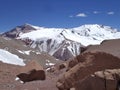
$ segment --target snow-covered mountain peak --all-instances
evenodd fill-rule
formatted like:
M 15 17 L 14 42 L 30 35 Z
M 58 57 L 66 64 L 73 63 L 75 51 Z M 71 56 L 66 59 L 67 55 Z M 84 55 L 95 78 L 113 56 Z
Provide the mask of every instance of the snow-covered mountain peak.
M 108 30 L 115 31 L 118 29 L 113 29 L 112 27 L 103 25 L 95 24 L 86 24 L 84 25 L 83 25 L 79 27 L 73 28 L 74 29 L 79 30 L 77 29 L 81 30 L 82 29 L 83 30 L 88 29 L 94 31 L 95 29 L 98 30 L 102 29 L 106 30 L 110 31 Z
M 112 34 L 117 32 L 117 29 L 113 29 L 112 27 L 108 26 L 101 25 L 95 24 L 85 24 L 87 25 L 83 25 L 79 27 L 73 28 L 74 31 L 83 36 L 88 36 L 95 35 L 104 36 L 102 35 Z
M 20 35 L 20 38 L 28 38 L 32 40 L 36 40 L 42 38 L 57 38 L 55 37 L 59 36 L 59 34 L 60 34 L 62 30 L 53 29 L 49 28 L 51 29 L 45 28 L 39 28 L 38 30 L 27 33 Z
M 16 29 L 13 31 L 9 31 L 11 32 L 4 35 L 9 36 L 15 36 L 12 38 L 20 39 L 26 42 L 26 44 L 32 47 L 37 49 L 41 52 L 46 52 L 53 56 L 58 57 L 59 59 L 63 58 L 64 56 L 64 59 L 68 59 L 70 57 L 78 55 L 80 52 L 80 48 L 81 46 L 85 46 L 99 44 L 104 40 L 109 39 L 115 39 L 120 38 L 120 32 L 119 32 L 115 29 L 114 29 L 109 26 L 100 25 L 96 24 L 89 24 L 83 25 L 79 27 L 71 28 L 67 29 L 63 28 L 48 28 L 36 26 L 28 24 L 26 24 L 20 27 L 19 28 L 21 32 L 17 32 L 19 31 Z M 70 54 L 66 56 L 66 53 L 68 53 Z M 60 55 L 60 58 L 59 57 Z
M 91 44 L 96 44 L 94 43 L 93 43 L 95 41 L 99 42 L 100 43 L 102 40 L 107 39 L 113 39 L 115 37 L 117 38 L 119 36 L 119 34 L 117 34 L 117 37 L 114 35 L 117 33 L 117 29 L 114 29 L 109 26 L 100 25 L 96 24 L 86 24 L 79 27 L 72 28 L 68 29 L 60 28 L 47 28 L 36 26 L 26 23 L 27 24 L 24 24 L 20 26 L 18 26 L 10 31 L 3 34 L 3 36 L 5 36 L 19 39 L 23 39 L 28 38 L 35 41 L 36 40 L 43 38 L 57 39 L 55 40 L 59 41 L 64 39 L 62 38 L 73 41 L 78 42 L 85 46 Z M 80 38 L 86 38 L 86 41 L 91 43 L 86 44 L 86 45 L 85 44 L 85 43 L 83 44 L 83 40 Z M 91 42 L 90 41 L 90 39 L 93 41 L 93 42 Z M 97 42 L 96 45 L 97 44 L 98 44 Z

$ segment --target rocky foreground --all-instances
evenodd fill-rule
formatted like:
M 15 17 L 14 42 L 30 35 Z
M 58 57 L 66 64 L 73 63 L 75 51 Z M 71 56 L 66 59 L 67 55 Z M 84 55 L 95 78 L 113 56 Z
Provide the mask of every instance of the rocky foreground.
M 60 90 L 70 90 L 68 89 L 73 88 L 76 90 L 119 90 L 120 80 L 120 50 L 119 46 L 120 44 L 120 40 L 118 39 L 116 40 L 107 40 L 101 43 L 101 45 L 97 45 L 89 46 L 85 48 L 84 49 L 81 55 L 78 56 L 72 60 L 68 62 L 68 66 L 67 71 L 57 82 L 57 86 L 59 89 Z
M 46 73 L 46 80 L 42 81 L 44 80 L 40 80 L 29 82 L 23 83 L 19 81 L 17 81 L 15 80 L 17 75 L 18 75 L 22 72 L 21 70 L 23 70 L 23 67 L 12 65 L 5 64 L 1 62 L 0 63 L 0 90 L 57 90 L 56 83 L 57 79 L 55 79 L 58 77 L 55 75 L 51 75 Z M 34 67 L 29 66 L 29 68 L 27 67 L 26 71 L 29 71 L 30 68 L 32 68 Z M 35 66 L 34 66 L 35 68 L 37 67 Z M 33 64 L 35 65 L 34 62 Z M 24 72 L 25 72 L 25 70 L 23 71 Z M 57 77 L 55 78 L 53 77 Z
M 89 47 L 84 48 L 84 49 L 81 54 L 74 58 L 63 63 L 60 63 L 50 67 L 46 68 L 46 69 L 41 66 L 37 61 L 31 61 L 24 66 L 11 65 L 0 62 L 0 90 L 120 90 L 120 49 L 119 44 L 120 46 L 120 41 L 119 39 L 117 40 L 110 40 L 102 42 L 101 45 L 87 46 Z M 18 76 L 21 80 L 16 81 L 15 79 Z M 22 74 L 26 75 L 23 77 L 19 77 L 18 75 L 21 75 Z

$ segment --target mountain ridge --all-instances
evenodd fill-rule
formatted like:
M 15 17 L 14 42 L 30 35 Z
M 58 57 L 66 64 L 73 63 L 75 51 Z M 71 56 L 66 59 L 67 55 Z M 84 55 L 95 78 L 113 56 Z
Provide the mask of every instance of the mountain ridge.
M 67 29 L 63 28 L 48 28 L 36 26 L 29 24 L 26 24 L 19 26 L 10 31 L 3 33 L 2 36 L 12 38 L 19 39 L 23 41 L 28 45 L 33 48 L 35 48 L 41 52 L 44 52 L 56 57 L 56 58 L 64 60 L 71 58 L 80 54 L 80 47 L 84 46 L 100 44 L 103 40 L 110 39 L 116 39 L 120 38 L 120 32 L 116 29 L 113 28 L 109 26 L 100 25 L 96 24 L 89 24 L 83 25 L 79 27 L 71 28 Z M 68 55 L 65 54 L 68 53 Z

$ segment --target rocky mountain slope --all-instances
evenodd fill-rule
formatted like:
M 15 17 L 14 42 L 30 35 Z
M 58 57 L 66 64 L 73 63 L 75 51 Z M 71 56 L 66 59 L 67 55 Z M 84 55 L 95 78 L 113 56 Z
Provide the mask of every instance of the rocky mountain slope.
M 18 26 L 9 31 L 2 34 L 2 36 L 13 38 L 15 38 L 19 36 L 19 34 L 23 33 L 27 33 L 35 30 L 37 29 L 33 27 L 28 24 L 25 24 L 21 26 Z
M 34 48 L 40 52 L 45 52 L 57 58 L 62 60 L 66 60 L 70 58 L 74 57 L 80 54 L 80 47 L 85 46 L 97 44 L 99 44 L 104 40 L 109 39 L 113 39 L 120 38 L 120 32 L 119 32 L 115 29 L 112 28 L 108 26 L 94 24 L 92 25 L 84 25 L 79 27 L 67 29 L 61 28 L 47 28 L 35 26 L 28 24 L 23 24 L 25 25 L 18 26 L 10 31 L 7 32 L 2 34 L 2 36 L 18 39 L 22 40 L 28 45 L 33 48 Z
M 0 35 L 0 61 L 2 61 L 2 62 L 10 64 L 23 66 L 28 62 L 32 60 L 34 60 L 38 61 L 39 64 L 45 68 L 48 67 L 48 61 L 53 64 L 61 62 L 62 61 L 55 60 L 57 59 L 53 57 L 46 53 L 40 53 L 39 51 L 29 47 L 25 45 L 25 43 L 20 40 L 13 39 L 5 37 L 1 37 Z
M 54 76 L 51 75 L 48 75 L 48 73 L 46 73 L 47 75 L 46 76 L 46 80 L 42 81 L 41 80 L 29 82 L 25 83 L 26 84 L 20 83 L 21 82 L 15 80 L 17 75 L 20 74 L 22 68 L 23 71 L 23 67 L 26 71 L 29 71 L 30 67 L 31 69 L 35 69 L 33 68 L 36 67 L 34 63 L 31 68 L 30 64 L 28 68 L 28 65 L 26 69 L 26 67 L 16 65 L 8 64 L 0 62 L 0 90 L 57 90 L 57 88 L 55 84 L 56 84 L 57 79 L 59 76 L 54 75 Z M 55 77 L 57 78 L 54 77 L 55 76 L 57 76 Z

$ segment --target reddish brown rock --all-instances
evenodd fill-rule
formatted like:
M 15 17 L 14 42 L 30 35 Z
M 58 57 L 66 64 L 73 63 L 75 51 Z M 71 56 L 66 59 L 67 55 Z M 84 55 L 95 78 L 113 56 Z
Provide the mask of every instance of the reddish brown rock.
M 110 69 L 112 70 L 107 70 L 95 72 L 93 75 L 90 75 L 82 81 L 77 81 L 77 83 L 75 85 L 75 90 L 119 90 L 120 88 L 119 89 L 120 83 L 120 69 Z
M 115 39 L 111 40 L 105 40 L 99 45 L 92 45 L 88 46 L 86 50 L 85 49 L 84 53 L 89 52 L 94 52 L 98 51 L 101 52 L 105 52 L 111 54 L 120 58 L 120 39 Z
M 56 68 L 59 70 L 61 70 L 67 67 L 67 65 L 65 61 L 64 63 L 58 64 L 56 64 Z
M 20 71 L 21 73 L 16 76 L 19 77 L 21 81 L 25 82 L 23 83 L 32 81 L 37 80 L 45 80 L 45 76 L 46 78 L 45 73 L 43 69 L 36 61 L 33 60 L 29 62 L 26 66 L 22 67 Z
M 110 54 L 109 54 L 102 52 L 96 52 L 92 53 L 90 52 L 86 52 L 88 53 L 83 53 L 83 54 L 78 56 L 75 60 L 74 65 L 72 65 L 71 69 L 64 74 L 63 77 L 59 79 L 57 83 L 57 88 L 58 86 L 59 90 L 66 90 L 71 88 L 75 86 L 77 82 L 78 81 L 82 82 L 90 75 L 95 72 L 100 71 L 107 69 L 119 69 L 120 67 L 120 59 Z M 87 90 L 89 89 L 84 89 Z
M 58 90 L 56 87 L 56 82 L 58 77 L 59 77 L 58 75 L 54 75 L 54 76 L 50 74 L 48 76 L 48 73 L 46 73 L 46 79 L 41 81 L 41 80 L 34 81 L 25 83 L 26 84 L 21 84 L 20 82 L 15 80 L 16 76 L 16 75 L 20 74 L 19 69 L 20 69 L 23 67 L 21 66 L 8 64 L 0 62 L 0 90 Z
M 42 70 L 36 70 L 34 69 L 26 73 L 21 73 L 18 75 L 16 76 L 19 78 L 21 78 L 19 79 L 25 83 L 26 82 L 28 82 L 38 80 L 45 80 L 45 72 Z

